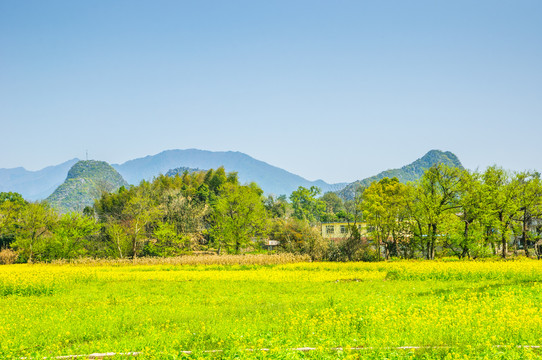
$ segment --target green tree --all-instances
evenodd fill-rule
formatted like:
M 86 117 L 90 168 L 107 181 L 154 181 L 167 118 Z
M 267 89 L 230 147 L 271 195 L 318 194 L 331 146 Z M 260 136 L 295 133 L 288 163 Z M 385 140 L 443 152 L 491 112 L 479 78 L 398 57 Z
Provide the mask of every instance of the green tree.
M 284 195 L 277 197 L 272 196 L 274 195 L 269 195 L 264 201 L 264 205 L 270 217 L 275 218 L 281 218 L 286 219 L 290 217 L 292 213 L 292 209 L 291 204 L 288 203 Z
M 218 243 L 218 254 L 223 246 L 229 252 L 239 253 L 242 247 L 246 246 L 250 243 L 251 239 L 257 236 L 264 236 L 266 231 L 267 215 L 261 197 L 261 190 L 252 186 L 241 186 L 230 183 L 226 183 L 221 187 L 220 196 L 214 205 L 212 216 L 212 223 L 211 234 Z
M 189 248 L 202 240 L 201 234 L 205 230 L 206 218 L 210 212 L 210 206 L 197 195 L 193 196 L 185 196 L 181 190 L 169 190 L 161 197 L 161 203 L 164 209 L 165 222 L 174 226 L 176 236 L 190 239 L 189 243 L 182 242 Z
M 95 219 L 78 213 L 63 214 L 58 221 L 54 225 L 52 229 L 53 235 L 48 245 L 48 258 L 71 259 L 83 256 L 87 254 L 87 248 L 88 242 L 100 231 L 100 226 Z
M 366 189 L 367 188 L 359 185 L 354 188 L 353 194 L 353 198 L 350 200 L 345 200 L 344 205 L 345 210 L 343 214 L 342 210 L 336 215 L 340 218 L 346 220 L 355 224 L 359 222 L 363 221 L 362 205 L 363 201 L 363 194 Z
M 99 220 L 103 223 L 107 223 L 111 221 L 118 220 L 122 219 L 122 214 L 127 203 L 135 193 L 135 187 L 128 189 L 122 187 L 115 193 L 103 193 L 99 199 L 95 201 L 94 208 Z
M 450 228 L 448 233 L 454 235 L 450 237 L 449 246 L 456 254 L 460 258 L 471 256 L 471 249 L 479 247 L 481 236 L 481 228 L 476 224 L 480 222 L 483 210 L 482 205 L 482 186 L 479 174 L 470 172 L 463 169 L 459 175 L 460 179 L 457 196 L 455 200 L 457 207 L 454 215 L 459 220 L 459 224 L 455 225 L 453 219 L 449 219 Z M 451 229 L 455 226 L 455 230 Z
M 143 247 L 144 243 L 148 238 L 147 230 L 149 225 L 157 220 L 162 214 L 162 209 L 153 202 L 151 189 L 148 183 L 142 181 L 142 184 L 137 188 L 135 193 L 126 204 L 123 210 L 122 215 L 124 222 L 132 244 L 131 253 L 132 257 L 135 259 Z
M 398 256 L 398 241 L 402 234 L 403 230 L 402 224 L 406 216 L 406 185 L 400 183 L 397 178 L 384 178 L 377 182 L 373 182 L 363 193 L 363 198 L 362 207 L 364 218 L 369 226 L 376 241 L 377 256 L 380 260 L 381 254 L 380 248 L 382 243 L 384 246 L 386 260 L 391 256 Z
M 482 176 L 483 181 L 482 188 L 482 199 L 485 213 L 485 223 L 489 230 L 496 230 L 500 237 L 501 247 L 501 256 L 506 259 L 508 248 L 508 242 L 511 232 L 511 226 L 514 218 L 520 210 L 521 206 L 518 200 L 519 194 L 519 185 L 518 181 L 513 181 L 510 173 L 496 166 L 491 166 L 486 169 Z M 494 226 L 497 228 L 490 228 Z
M 427 259 L 434 259 L 437 242 L 438 238 L 441 234 L 439 227 L 447 213 L 452 210 L 457 208 L 456 200 L 458 195 L 460 180 L 460 169 L 446 166 L 441 164 L 437 164 L 426 171 L 420 180 L 411 188 L 407 199 L 407 205 L 415 225 L 413 228 L 415 234 L 419 237 L 421 247 Z
M 17 228 L 17 219 L 20 212 L 27 204 L 20 194 L 11 192 L 0 192 L 0 249 L 8 247 L 15 239 Z
M 540 177 L 540 173 L 536 172 L 521 172 L 516 174 L 515 179 L 518 189 L 518 199 L 519 211 L 517 215 L 517 220 L 520 225 L 520 238 L 527 257 L 530 257 L 529 248 L 529 244 L 531 233 L 528 229 L 533 226 L 533 220 L 541 216 L 542 214 L 542 183 Z
M 321 191 L 318 187 L 312 186 L 308 189 L 301 186 L 295 191 L 291 193 L 290 198 L 294 212 L 293 216 L 301 220 L 306 220 L 312 223 L 319 221 L 321 217 L 324 213 L 327 205 L 321 200 L 317 198 Z
M 28 262 L 32 262 L 36 257 L 40 257 L 43 253 L 44 249 L 45 238 L 51 236 L 51 230 L 56 219 L 56 215 L 53 210 L 48 207 L 46 203 L 33 202 L 22 208 L 18 216 L 17 223 L 17 231 L 13 247 L 21 253 L 22 257 L 27 259 Z
M 0 204 L 7 202 L 15 203 L 23 205 L 27 203 L 24 199 L 21 194 L 14 192 L 0 192 Z
M 337 213 L 342 210 L 345 210 L 343 200 L 334 192 L 327 192 L 320 198 L 326 205 L 326 211 L 332 213 Z
M 165 257 L 172 256 L 176 256 L 181 255 L 187 248 L 189 251 L 191 241 L 189 237 L 178 233 L 174 224 L 166 222 L 160 222 L 154 230 L 153 235 L 154 235 L 154 239 L 148 242 L 145 246 L 143 251 L 145 255 Z
M 214 171 L 210 170 L 211 173 L 209 175 L 208 182 L 205 183 L 209 186 L 210 191 L 212 191 L 217 196 L 223 184 L 225 184 L 228 180 L 228 178 L 225 171 L 223 167 L 220 167 Z
M 126 226 L 123 226 L 123 223 L 119 221 L 113 219 L 109 219 L 109 221 L 104 225 L 105 233 L 111 247 L 112 253 L 114 257 L 118 257 L 122 259 L 127 257 L 132 249 L 132 242 L 127 230 Z

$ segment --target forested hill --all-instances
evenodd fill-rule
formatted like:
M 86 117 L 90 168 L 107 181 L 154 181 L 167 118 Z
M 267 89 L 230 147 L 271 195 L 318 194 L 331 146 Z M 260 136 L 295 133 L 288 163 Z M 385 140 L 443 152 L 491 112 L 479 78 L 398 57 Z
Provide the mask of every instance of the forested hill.
M 241 152 L 217 152 L 193 149 L 186 150 L 168 150 L 155 155 L 129 161 L 119 165 L 111 165 L 131 184 L 137 184 L 144 179 L 149 180 L 160 174 L 166 174 L 169 170 L 182 167 L 205 169 L 215 169 L 222 166 L 229 172 L 233 171 L 238 172 L 239 180 L 243 183 L 256 182 L 267 194 L 288 195 L 300 186 L 308 187 L 313 186 L 319 187 L 323 192 L 340 190 L 347 183 L 335 184 L 329 184 L 321 180 L 310 181 L 287 171 L 255 159 Z
M 46 200 L 54 209 L 61 213 L 73 211 L 82 211 L 84 207 L 93 205 L 95 199 L 99 197 L 103 191 L 111 192 L 116 190 L 122 186 L 128 186 L 128 184 L 116 170 L 110 165 L 103 161 L 88 160 L 77 162 L 69 171 L 66 179 Z
M 50 195 L 66 178 L 67 171 L 80 159 L 72 159 L 61 164 L 47 167 L 37 171 L 33 171 L 27 170 L 21 167 L 8 169 L 0 169 L 0 192 L 16 192 L 21 194 L 25 199 L 33 201 L 43 199 Z
M 449 166 L 463 168 L 462 164 L 456 155 L 451 152 L 443 152 L 439 150 L 431 150 L 421 158 L 408 165 L 404 166 L 399 169 L 393 169 L 384 171 L 374 176 L 361 180 L 359 180 L 348 185 L 341 190 L 337 192 L 343 199 L 353 199 L 355 195 L 355 191 L 359 186 L 366 187 L 372 183 L 386 177 L 390 178 L 397 177 L 401 183 L 405 183 L 418 180 L 428 168 L 436 164 L 441 163 Z

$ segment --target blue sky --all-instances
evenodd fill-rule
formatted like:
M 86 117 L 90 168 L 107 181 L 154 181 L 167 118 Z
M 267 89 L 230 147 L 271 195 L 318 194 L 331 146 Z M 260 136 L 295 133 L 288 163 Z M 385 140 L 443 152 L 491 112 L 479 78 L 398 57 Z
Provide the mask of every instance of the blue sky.
M 74 158 L 84 158 L 88 148 L 90 158 L 116 163 L 170 149 L 237 150 L 312 180 L 320 178 L 329 182 L 352 181 L 407 164 L 431 149 L 449 150 L 457 154 L 466 167 L 475 169 L 497 164 L 511 170 L 542 169 L 542 1 L 316 1 L 53 1 L 1 0 L 0 13 L 0 168 L 22 166 L 33 170 Z

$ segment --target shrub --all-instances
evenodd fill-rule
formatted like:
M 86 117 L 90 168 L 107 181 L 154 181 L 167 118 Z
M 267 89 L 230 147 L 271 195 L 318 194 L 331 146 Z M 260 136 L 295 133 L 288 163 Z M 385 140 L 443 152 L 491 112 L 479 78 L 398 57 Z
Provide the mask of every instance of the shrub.
M 10 249 L 6 248 L 0 250 L 0 264 L 6 264 L 4 265 L 12 264 L 16 262 L 19 256 L 20 255 L 16 252 Z
M 275 219 L 272 224 L 269 238 L 280 241 L 279 250 L 288 253 L 303 255 L 309 255 L 312 260 L 321 260 L 325 258 L 328 250 L 328 244 L 322 237 L 319 230 L 315 227 L 311 227 L 307 221 L 295 219 Z

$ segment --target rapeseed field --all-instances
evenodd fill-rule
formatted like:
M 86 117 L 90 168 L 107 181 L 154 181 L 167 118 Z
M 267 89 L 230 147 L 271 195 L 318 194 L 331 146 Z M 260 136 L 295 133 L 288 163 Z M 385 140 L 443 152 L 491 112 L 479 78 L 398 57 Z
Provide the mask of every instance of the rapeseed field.
M 9 265 L 0 267 L 0 359 L 37 358 L 99 353 L 138 353 L 137 359 L 254 359 L 525 359 L 542 357 L 542 311 L 542 262 L 530 261 L 447 262 L 411 261 L 368 263 L 348 263 L 222 264 L 138 264 L 120 263 Z M 112 358 L 127 358 L 121 354 Z M 312 348 L 304 352 L 298 348 Z

